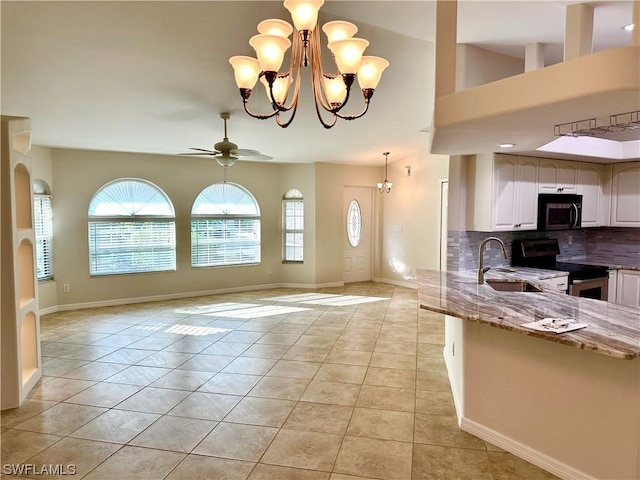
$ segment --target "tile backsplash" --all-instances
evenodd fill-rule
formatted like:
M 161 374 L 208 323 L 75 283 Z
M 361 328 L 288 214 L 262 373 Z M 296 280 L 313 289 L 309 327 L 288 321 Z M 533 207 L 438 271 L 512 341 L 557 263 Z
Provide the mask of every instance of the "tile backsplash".
M 448 270 L 463 270 L 476 269 L 478 265 L 478 248 L 483 239 L 492 236 L 500 238 L 506 245 L 510 259 L 504 260 L 500 247 L 494 242 L 489 242 L 488 247 L 485 251 L 485 264 L 493 266 L 510 265 L 513 239 L 557 238 L 560 246 L 560 253 L 556 260 L 565 261 L 583 259 L 588 259 L 593 262 L 601 262 L 608 264 L 640 266 L 640 228 L 623 228 L 601 227 L 576 230 L 553 232 L 539 232 L 535 231 L 513 232 L 448 231 L 448 257 L 447 266 Z

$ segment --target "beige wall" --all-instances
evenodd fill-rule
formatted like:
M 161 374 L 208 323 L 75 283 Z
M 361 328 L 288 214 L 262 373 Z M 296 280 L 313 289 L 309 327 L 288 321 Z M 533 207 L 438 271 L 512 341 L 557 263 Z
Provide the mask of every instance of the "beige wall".
M 381 194 L 383 212 L 382 235 L 383 243 L 380 276 L 381 280 L 411 284 L 415 284 L 415 272 L 416 268 L 439 269 L 440 179 L 447 179 L 449 175 L 449 156 L 427 154 L 426 149 L 411 156 L 392 162 L 389 166 L 388 179 L 394 183 L 390 194 Z M 406 165 L 411 165 L 411 176 L 406 176 Z
M 456 51 L 456 91 L 460 91 L 519 74 L 524 73 L 524 61 L 520 59 L 496 53 L 470 45 L 464 44 L 458 44 Z

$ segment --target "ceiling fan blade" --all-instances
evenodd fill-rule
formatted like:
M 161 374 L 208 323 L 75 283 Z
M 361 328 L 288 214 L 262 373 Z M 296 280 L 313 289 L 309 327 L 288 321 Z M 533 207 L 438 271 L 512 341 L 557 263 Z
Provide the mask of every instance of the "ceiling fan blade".
M 231 153 L 241 156 L 247 156 L 258 155 L 261 153 L 260 152 L 256 150 L 246 149 L 235 149 L 231 150 Z
M 210 153 L 215 154 L 220 153 L 220 152 L 213 150 L 209 150 L 200 148 L 190 147 L 191 150 L 193 150 Z
M 202 151 L 204 152 L 190 153 L 180 153 L 176 155 L 183 156 L 214 156 L 219 155 L 215 152 L 208 152 Z
M 239 155 L 239 158 L 245 160 L 259 160 L 264 161 L 271 160 L 274 158 L 273 157 L 266 155 L 258 153 L 257 154 L 247 155 Z

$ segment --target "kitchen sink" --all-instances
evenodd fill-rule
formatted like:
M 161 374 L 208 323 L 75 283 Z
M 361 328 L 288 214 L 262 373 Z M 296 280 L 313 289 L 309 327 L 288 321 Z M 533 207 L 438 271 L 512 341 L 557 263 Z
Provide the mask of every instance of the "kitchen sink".
M 487 279 L 485 282 L 495 290 L 499 291 L 518 292 L 541 292 L 542 290 L 533 284 L 526 281 L 520 280 L 509 280 L 491 279 Z

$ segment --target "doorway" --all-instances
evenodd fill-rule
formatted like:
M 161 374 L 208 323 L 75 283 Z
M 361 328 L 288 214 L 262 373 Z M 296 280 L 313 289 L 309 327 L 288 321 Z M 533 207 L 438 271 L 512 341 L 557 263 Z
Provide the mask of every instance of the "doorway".
M 372 280 L 372 202 L 373 189 L 369 187 L 345 187 L 343 202 L 343 257 L 344 261 L 343 272 L 343 283 L 363 282 Z

